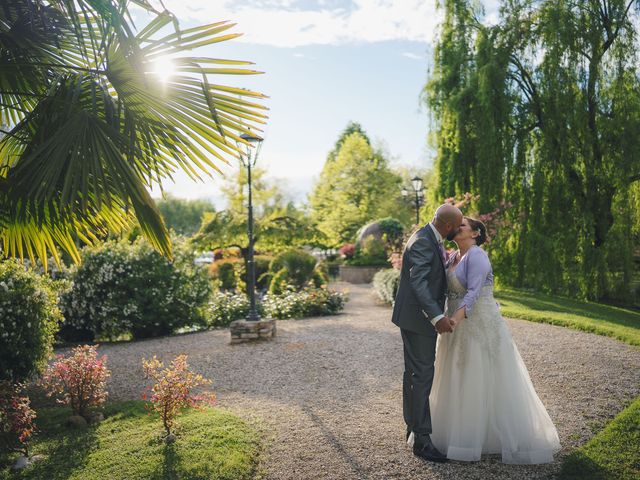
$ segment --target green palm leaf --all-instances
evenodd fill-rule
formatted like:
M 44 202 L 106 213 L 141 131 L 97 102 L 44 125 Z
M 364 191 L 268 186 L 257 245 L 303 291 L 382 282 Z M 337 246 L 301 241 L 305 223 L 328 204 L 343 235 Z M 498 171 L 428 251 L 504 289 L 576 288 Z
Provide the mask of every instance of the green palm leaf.
M 235 24 L 219 22 L 182 30 L 170 12 L 158 12 L 144 0 L 135 1 L 155 17 L 136 34 L 125 2 L 114 0 L 5 0 L 0 8 L 0 197 L 0 245 L 5 256 L 57 258 L 57 248 L 67 251 L 77 262 L 79 243 L 93 243 L 108 233 L 129 227 L 134 215 L 146 236 L 159 251 L 171 257 L 171 247 L 167 230 L 148 191 L 153 183 L 160 183 L 180 168 L 197 180 L 219 169 L 220 164 L 237 156 L 241 133 L 256 132 L 266 120 L 265 107 L 251 99 L 265 99 L 260 93 L 218 84 L 219 75 L 241 75 L 261 73 L 246 67 L 252 62 L 184 55 L 188 51 L 238 37 L 229 31 Z M 159 60 L 171 61 L 175 72 L 164 83 L 156 73 Z

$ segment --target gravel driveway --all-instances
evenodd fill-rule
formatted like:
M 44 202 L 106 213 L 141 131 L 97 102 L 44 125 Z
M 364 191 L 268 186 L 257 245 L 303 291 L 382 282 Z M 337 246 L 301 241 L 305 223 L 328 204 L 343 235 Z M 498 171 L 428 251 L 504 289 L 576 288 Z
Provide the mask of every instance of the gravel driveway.
M 609 338 L 548 325 L 512 320 L 508 323 L 540 397 L 557 427 L 563 448 L 554 464 L 538 466 L 502 465 L 497 457 L 488 457 L 477 463 L 451 462 L 447 464 L 426 463 L 416 458 L 404 443 L 404 424 L 402 419 L 401 384 L 403 368 L 402 343 L 398 329 L 390 322 L 390 308 L 377 304 L 370 286 L 337 284 L 336 288 L 348 290 L 351 298 L 344 313 L 338 316 L 299 320 L 279 321 L 277 337 L 269 343 L 229 345 L 229 330 L 211 331 L 132 343 L 101 346 L 99 352 L 108 354 L 112 377 L 109 384 L 111 399 L 139 399 L 143 384 L 141 358 L 155 354 L 164 359 L 186 352 L 193 369 L 212 379 L 220 404 L 246 417 L 256 417 L 265 430 L 268 439 L 266 451 L 260 463 L 259 477 L 276 480 L 293 479 L 395 479 L 548 478 L 558 471 L 560 458 L 572 448 L 585 442 L 605 421 L 614 416 L 640 393 L 640 350 Z

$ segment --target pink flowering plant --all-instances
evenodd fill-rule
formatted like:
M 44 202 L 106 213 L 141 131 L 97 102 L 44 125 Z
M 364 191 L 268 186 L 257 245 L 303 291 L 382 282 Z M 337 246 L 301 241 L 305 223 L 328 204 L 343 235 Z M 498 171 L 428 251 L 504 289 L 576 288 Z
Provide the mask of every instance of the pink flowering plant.
M 356 251 L 356 247 L 355 244 L 346 243 L 339 250 L 340 255 L 344 258 L 346 259 L 350 259 L 354 256 Z
M 214 405 L 216 398 L 214 392 L 205 392 L 196 394 L 192 391 L 198 387 L 212 384 L 211 380 L 206 379 L 202 376 L 191 371 L 187 362 L 187 355 L 178 355 L 167 368 L 156 356 L 149 360 L 143 359 L 143 367 L 146 378 L 154 381 L 153 385 L 143 394 L 143 398 L 149 400 L 148 408 L 158 413 L 162 420 L 167 440 L 172 436 L 176 421 L 176 417 L 187 407 L 200 407 L 206 405 Z
M 97 358 L 97 346 L 82 345 L 73 349 L 72 355 L 66 358 L 62 355 L 57 355 L 57 361 L 50 365 L 43 376 L 41 382 L 47 392 L 47 396 L 55 396 L 58 402 L 71 407 L 75 415 L 87 417 L 90 408 L 102 405 L 107 399 L 106 382 L 111 373 L 106 366 L 107 355 Z
M 23 389 L 22 384 L 5 381 L 0 382 L 0 436 L 3 446 L 7 451 L 15 449 L 19 450 L 26 456 L 28 456 L 28 442 L 35 431 L 35 420 L 36 416 L 35 411 L 31 408 L 29 397 L 20 395 Z

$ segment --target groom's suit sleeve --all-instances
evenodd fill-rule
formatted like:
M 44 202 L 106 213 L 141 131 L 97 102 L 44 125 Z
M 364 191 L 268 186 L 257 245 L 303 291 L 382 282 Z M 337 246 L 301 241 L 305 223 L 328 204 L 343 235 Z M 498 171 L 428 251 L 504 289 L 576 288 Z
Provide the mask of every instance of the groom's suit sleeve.
M 436 253 L 434 249 L 426 238 L 419 238 L 414 242 L 409 251 L 411 263 L 409 274 L 409 279 L 411 287 L 423 311 L 431 321 L 437 317 L 442 317 L 443 313 L 440 307 L 429 291 L 428 278 L 430 272 L 434 261 L 438 261 L 435 257 Z

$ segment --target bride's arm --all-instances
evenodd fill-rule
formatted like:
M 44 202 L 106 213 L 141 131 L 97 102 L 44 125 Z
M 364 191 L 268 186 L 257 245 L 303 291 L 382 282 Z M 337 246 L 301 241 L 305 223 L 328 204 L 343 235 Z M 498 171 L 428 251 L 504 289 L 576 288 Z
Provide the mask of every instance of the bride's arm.
M 491 270 L 491 265 L 487 255 L 481 248 L 474 248 L 468 252 L 465 260 L 467 264 L 464 272 L 466 276 L 463 280 L 466 285 L 467 292 L 453 318 L 458 321 L 470 314 L 475 304 L 488 275 Z

